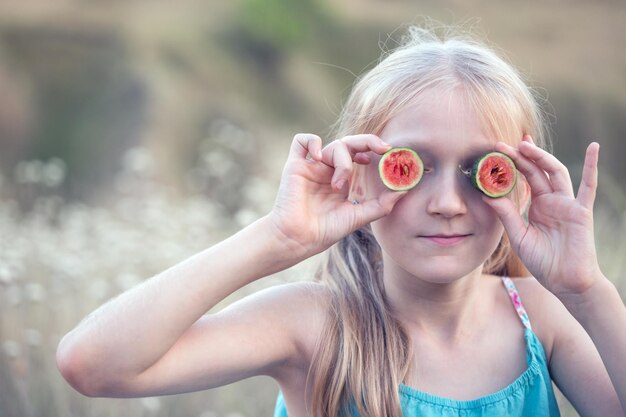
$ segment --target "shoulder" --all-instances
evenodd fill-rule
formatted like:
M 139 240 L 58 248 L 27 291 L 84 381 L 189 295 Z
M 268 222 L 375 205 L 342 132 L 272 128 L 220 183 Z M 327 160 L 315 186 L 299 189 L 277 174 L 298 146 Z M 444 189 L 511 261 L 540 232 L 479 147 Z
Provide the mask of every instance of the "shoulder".
M 251 302 L 267 303 L 269 302 L 277 308 L 292 308 L 296 306 L 300 303 L 305 303 L 310 306 L 310 302 L 316 305 L 325 303 L 325 299 L 329 291 L 325 285 L 312 281 L 299 281 L 301 282 L 288 283 L 276 285 L 257 291 L 242 299 Z
M 258 291 L 235 302 L 223 310 L 220 314 L 245 316 L 257 322 L 259 326 L 267 326 L 277 330 L 291 340 L 296 352 L 298 361 L 308 362 L 312 355 L 318 338 L 322 331 L 327 318 L 330 296 L 330 292 L 324 284 L 308 281 L 277 285 Z
M 318 319 L 329 306 L 330 290 L 323 284 L 310 281 L 304 281 L 302 282 L 290 283 L 273 286 L 257 292 L 251 296 L 247 297 L 249 302 L 258 303 L 274 310 L 280 313 L 287 313 L 284 319 L 298 321 L 303 320 Z
M 557 297 L 544 287 L 536 278 L 531 276 L 527 277 L 514 277 L 512 280 L 518 291 L 520 298 L 529 317 L 534 332 L 540 340 L 545 351 L 548 360 L 550 360 L 556 340 L 572 326 L 578 326 L 578 323 Z
M 327 307 L 327 303 L 329 291 L 324 284 L 308 281 L 276 285 L 257 291 L 234 302 L 223 310 L 224 314 L 250 308 L 257 309 L 268 310 L 279 314 L 284 313 L 291 313 L 285 319 L 296 316 L 302 318 L 319 313 Z
M 583 327 L 569 312 L 559 299 L 546 289 L 534 278 L 514 279 L 536 334 L 544 346 L 552 379 L 561 391 L 581 415 L 618 415 L 621 411 L 619 401 L 601 357 L 593 341 Z M 580 381 L 588 382 L 582 385 Z

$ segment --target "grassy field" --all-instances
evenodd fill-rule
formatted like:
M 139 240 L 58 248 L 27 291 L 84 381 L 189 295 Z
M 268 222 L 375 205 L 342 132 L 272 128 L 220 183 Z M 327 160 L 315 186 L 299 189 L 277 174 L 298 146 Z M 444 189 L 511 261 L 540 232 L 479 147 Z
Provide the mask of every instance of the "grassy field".
M 577 185 L 584 147 L 591 139 L 601 142 L 601 173 L 595 222 L 599 258 L 603 270 L 626 296 L 626 202 L 624 177 L 626 90 L 626 31 L 626 5 L 622 2 L 555 1 L 521 6 L 511 1 L 424 1 L 417 8 L 412 1 L 298 1 L 296 9 L 274 0 L 267 15 L 254 0 L 227 2 L 178 1 L 173 2 L 64 1 L 0 2 L 0 88 L 3 93 L 0 122 L 0 417 L 75 417 L 142 416 L 247 417 L 271 415 L 277 387 L 270 379 L 256 378 L 211 391 L 177 396 L 122 400 L 84 398 L 70 388 L 57 371 L 53 355 L 61 337 L 99 304 L 158 272 L 229 235 L 270 210 L 290 138 L 299 131 L 327 133 L 355 76 L 377 59 L 382 44 L 394 45 L 388 34 L 426 14 L 447 23 L 464 21 L 504 50 L 550 101 L 556 153 L 567 164 Z M 314 260 L 241 289 L 217 308 L 261 288 L 312 276 Z M 563 417 L 577 415 L 563 399 Z M 279 23 L 264 27 L 262 18 Z
M 214 201 L 200 195 L 178 198 L 165 189 L 160 189 L 145 178 L 145 172 L 129 165 L 132 172 L 122 172 L 127 181 L 111 206 L 98 206 L 65 202 L 59 197 L 52 195 L 38 197 L 34 209 L 26 216 L 13 201 L 3 200 L 0 209 L 0 399 L 0 414 L 7 417 L 52 416 L 168 416 L 175 415 L 213 417 L 257 416 L 270 415 L 277 387 L 270 379 L 258 378 L 207 392 L 169 397 L 130 400 L 86 399 L 72 390 L 59 375 L 54 362 L 54 352 L 60 337 L 88 313 L 111 297 L 224 237 L 270 208 L 273 192 L 258 193 L 259 188 L 271 188 L 270 181 L 258 178 L 255 186 L 246 190 L 247 199 L 255 202 L 228 217 Z M 626 294 L 626 271 L 623 255 L 626 251 L 623 238 L 626 234 L 626 206 L 617 207 L 601 193 L 596 218 L 599 254 L 603 269 L 619 286 L 622 294 Z M 223 304 L 263 287 L 311 276 L 313 261 L 246 287 L 226 300 Z M 574 416 L 568 405 L 564 402 L 564 416 Z
M 243 210 L 226 219 L 214 202 L 201 196 L 176 197 L 146 181 L 136 167 L 128 175 L 124 191 L 120 191 L 114 204 L 107 207 L 68 203 L 55 196 L 38 196 L 33 210 L 25 216 L 12 201 L 2 201 L 0 208 L 0 358 L 0 416 L 36 416 L 232 416 L 268 415 L 277 389 L 272 382 L 261 378 L 205 393 L 183 396 L 129 400 L 87 399 L 72 390 L 58 373 L 54 360 L 54 353 L 60 338 L 84 316 L 106 300 L 157 272 L 213 243 L 260 214 L 251 208 Z M 287 276 L 276 276 L 244 289 L 232 297 L 236 298 L 262 287 L 287 280 Z M 267 202 L 259 202 L 261 210 L 269 206 Z M 258 200 L 258 195 L 249 195 L 250 199 Z M 257 186 L 264 186 L 259 178 Z

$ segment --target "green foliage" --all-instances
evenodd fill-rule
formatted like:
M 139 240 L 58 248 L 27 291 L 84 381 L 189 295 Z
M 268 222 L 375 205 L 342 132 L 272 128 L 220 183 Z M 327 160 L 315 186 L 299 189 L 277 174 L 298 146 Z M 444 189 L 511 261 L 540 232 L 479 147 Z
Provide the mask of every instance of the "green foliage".
M 243 0 L 235 25 L 227 33 L 234 51 L 239 53 L 239 59 L 246 61 L 251 59 L 265 74 L 274 77 L 280 77 L 278 67 L 286 54 L 292 53 L 308 44 L 316 44 L 316 38 L 317 34 L 325 31 L 332 23 L 317 0 Z
M 0 41 L 5 46 L 6 54 L 34 86 L 33 105 L 37 117 L 33 122 L 30 152 L 30 158 L 46 159 L 58 156 L 64 160 L 70 173 L 66 186 L 72 197 L 86 197 L 93 186 L 101 185 L 111 180 L 123 151 L 136 141 L 146 104 L 143 81 L 133 72 L 123 38 L 114 33 L 106 31 L 51 27 L 10 27 L 0 31 Z
M 242 10 L 242 24 L 257 40 L 274 45 L 279 48 L 291 47 L 304 39 L 307 32 L 306 23 L 301 8 L 310 4 L 309 0 L 294 1 L 284 0 L 246 0 L 243 5 Z
M 72 391 L 55 368 L 54 352 L 58 339 L 94 308 L 122 290 L 219 240 L 270 209 L 276 189 L 276 181 L 293 132 L 312 130 L 323 135 L 338 113 L 341 100 L 356 75 L 378 58 L 378 42 L 389 44 L 386 35 L 421 13 L 439 12 L 437 18 L 450 20 L 451 16 L 481 16 L 480 26 L 524 68 L 532 67 L 532 77 L 549 91 L 555 119 L 555 152 L 569 167 L 577 185 L 584 148 L 591 139 L 601 142 L 601 171 L 595 222 L 601 265 L 624 294 L 626 203 L 624 175 L 626 90 L 621 87 L 626 64 L 621 53 L 626 32 L 603 29 L 623 27 L 624 2 L 570 3 L 564 15 L 561 2 L 530 5 L 512 22 L 508 3 L 470 3 L 466 11 L 462 2 L 376 2 L 304 0 L 241 0 L 237 2 L 209 2 L 201 9 L 196 2 L 45 2 L 37 0 L 0 5 L 0 72 L 14 72 L 4 80 L 20 80 L 26 92 L 22 99 L 2 100 L 0 122 L 21 120 L 31 124 L 18 141 L 24 162 L 7 159 L 6 136 L 0 134 L 0 237 L 0 416 L 201 416 L 206 417 L 271 415 L 276 386 L 257 379 L 198 394 L 142 400 L 87 399 Z M 309 275 L 311 269 L 287 271 L 279 281 L 295 280 Z M 45 171 L 54 178 L 66 181 L 58 188 L 47 185 Z M 171 195 L 167 175 L 174 173 L 178 196 Z M 245 290 L 252 292 L 277 281 L 271 278 Z M 20 211 L 21 199 L 33 202 L 31 212 Z M 97 195 L 102 205 L 77 202 Z M 576 416 L 564 400 L 563 416 Z M 59 192 L 65 187 L 74 190 L 70 195 Z

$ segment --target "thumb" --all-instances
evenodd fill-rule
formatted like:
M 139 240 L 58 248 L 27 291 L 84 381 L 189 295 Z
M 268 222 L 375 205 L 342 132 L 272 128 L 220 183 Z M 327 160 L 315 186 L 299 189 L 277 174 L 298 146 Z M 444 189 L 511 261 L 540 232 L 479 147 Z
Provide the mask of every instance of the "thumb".
M 482 198 L 485 203 L 494 210 L 496 214 L 503 224 L 513 247 L 519 247 L 520 239 L 524 235 L 524 231 L 527 227 L 515 204 L 509 198 L 492 198 L 484 196 Z
M 407 191 L 400 192 L 394 191 L 385 191 L 376 199 L 371 199 L 360 204 L 361 208 L 357 221 L 360 227 L 387 215 L 391 212 L 398 201 L 407 194 Z

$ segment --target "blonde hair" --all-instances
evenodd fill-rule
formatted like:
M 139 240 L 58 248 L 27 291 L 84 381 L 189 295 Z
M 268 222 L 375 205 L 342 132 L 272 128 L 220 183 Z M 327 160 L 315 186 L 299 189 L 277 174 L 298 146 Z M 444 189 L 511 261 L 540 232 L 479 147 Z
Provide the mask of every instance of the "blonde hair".
M 387 305 L 382 276 L 382 259 L 381 250 L 368 225 L 352 233 L 329 249 L 315 277 L 327 285 L 332 295 L 329 317 L 310 369 L 312 385 L 312 412 L 314 417 L 332 417 L 349 414 L 355 408 L 362 417 L 402 417 L 398 388 L 408 375 L 411 355 L 410 339 Z M 545 147 L 547 134 L 541 109 L 534 95 L 513 67 L 483 44 L 463 36 L 448 34 L 441 36 L 426 28 L 411 27 L 401 46 L 389 53 L 384 54 L 380 62 L 357 81 L 342 111 L 335 137 L 364 133 L 380 134 L 390 119 L 422 94 L 433 89 L 462 92 L 470 105 L 477 109 L 484 125 L 495 138 L 514 145 L 528 132 L 539 146 Z M 514 276 L 528 275 L 527 271 L 512 249 L 505 233 L 496 250 L 484 264 L 483 271 L 487 273 Z M 512 198 L 519 205 L 522 190 L 517 189 Z M 359 186 L 354 191 L 363 193 Z

